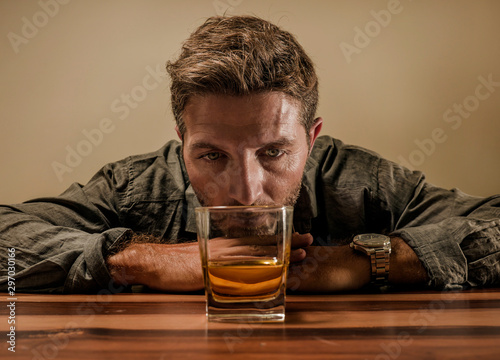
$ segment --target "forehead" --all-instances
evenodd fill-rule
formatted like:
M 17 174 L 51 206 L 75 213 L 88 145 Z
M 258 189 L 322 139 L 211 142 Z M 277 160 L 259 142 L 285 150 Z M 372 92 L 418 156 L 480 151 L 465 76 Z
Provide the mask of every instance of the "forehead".
M 271 92 L 267 93 L 242 96 L 214 95 L 214 94 L 192 97 L 186 106 L 183 117 L 185 122 L 186 128 L 185 136 L 194 140 L 201 137 L 210 137 L 238 139 L 251 137 L 264 139 L 279 136 L 293 136 L 302 126 L 299 120 L 299 103 L 283 93 Z

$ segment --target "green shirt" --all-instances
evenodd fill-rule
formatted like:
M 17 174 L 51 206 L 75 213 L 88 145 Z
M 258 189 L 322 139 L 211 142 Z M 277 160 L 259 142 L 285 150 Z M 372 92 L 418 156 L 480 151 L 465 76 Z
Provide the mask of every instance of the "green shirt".
M 500 196 L 482 198 L 469 196 L 456 189 L 446 190 L 427 183 L 422 172 L 411 171 L 357 146 L 350 146 L 330 137 L 325 136 L 318 138 L 304 170 L 302 189 L 294 211 L 294 225 L 297 232 L 313 234 L 317 245 L 334 246 L 348 243 L 355 234 L 371 232 L 401 236 L 414 250 L 429 273 L 429 287 L 450 289 L 472 286 L 500 285 Z M 61 196 L 37 199 L 20 204 L 0 206 L 0 249 L 15 249 L 16 273 L 16 291 L 21 292 L 57 292 L 74 293 L 108 291 L 115 292 L 120 291 L 112 281 L 104 260 L 113 247 L 122 242 L 130 231 L 158 236 L 171 243 L 197 240 L 194 209 L 199 203 L 190 184 L 181 153 L 181 143 L 172 140 L 158 151 L 143 155 L 133 156 L 105 166 L 84 186 L 74 183 Z M 0 291 L 6 291 L 8 250 L 0 252 Z

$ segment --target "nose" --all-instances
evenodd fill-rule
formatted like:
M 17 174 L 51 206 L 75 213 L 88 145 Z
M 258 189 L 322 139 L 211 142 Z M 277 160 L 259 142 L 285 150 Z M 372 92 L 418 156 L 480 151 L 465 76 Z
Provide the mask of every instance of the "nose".
M 261 165 L 258 160 L 253 155 L 248 155 L 234 160 L 232 174 L 230 181 L 229 192 L 229 197 L 240 205 L 252 205 L 261 197 L 263 190 L 264 173 Z

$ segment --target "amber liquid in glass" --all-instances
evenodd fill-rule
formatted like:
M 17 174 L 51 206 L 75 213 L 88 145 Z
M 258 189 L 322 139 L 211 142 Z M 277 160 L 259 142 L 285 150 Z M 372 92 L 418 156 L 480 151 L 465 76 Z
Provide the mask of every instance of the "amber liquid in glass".
M 225 301 L 266 301 L 276 296 L 279 292 L 283 279 L 283 272 L 285 268 L 283 264 L 278 262 L 276 258 L 266 259 L 250 260 L 208 261 L 208 273 L 212 294 L 217 301 Z

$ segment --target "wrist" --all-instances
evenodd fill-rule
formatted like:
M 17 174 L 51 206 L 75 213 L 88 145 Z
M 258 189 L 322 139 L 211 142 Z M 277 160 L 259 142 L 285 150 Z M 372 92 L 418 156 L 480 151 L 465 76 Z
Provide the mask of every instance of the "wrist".
M 144 249 L 140 249 L 145 245 L 134 244 L 129 246 L 113 255 L 109 256 L 106 261 L 109 272 L 114 282 L 120 285 L 126 286 L 140 284 L 144 284 L 140 277 L 145 273 L 144 263 L 138 259 L 144 259 Z
M 385 235 L 373 233 L 356 235 L 350 245 L 351 248 L 369 260 L 370 264 L 370 283 L 375 286 L 380 286 L 387 285 L 389 279 L 390 269 L 390 263 L 392 247 L 391 246 L 391 239 Z
M 338 263 L 335 272 L 331 274 L 332 277 L 329 282 L 342 291 L 348 291 L 357 290 L 366 286 L 370 283 L 371 277 L 371 263 L 369 257 L 353 249 L 349 245 L 337 246 L 338 252 L 336 256 Z
M 399 237 L 391 237 L 391 240 L 393 252 L 391 256 L 391 264 L 390 262 L 391 271 L 389 277 L 390 284 L 401 285 L 408 285 L 412 284 L 417 285 L 425 284 L 429 280 L 429 276 L 422 263 L 411 247 L 407 244 L 405 240 Z

